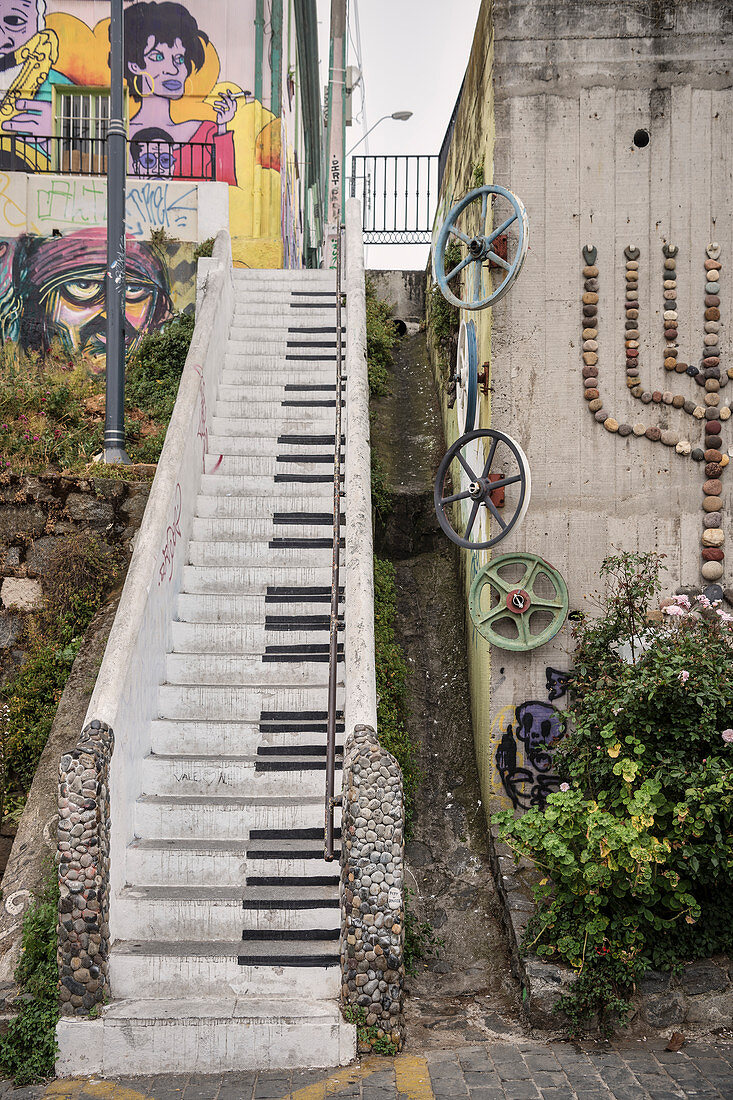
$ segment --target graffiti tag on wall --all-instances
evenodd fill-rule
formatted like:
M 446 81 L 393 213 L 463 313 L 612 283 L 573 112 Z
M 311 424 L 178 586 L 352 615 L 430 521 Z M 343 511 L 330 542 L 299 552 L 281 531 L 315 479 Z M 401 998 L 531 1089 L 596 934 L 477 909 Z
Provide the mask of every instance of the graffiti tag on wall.
M 547 666 L 546 681 L 549 702 L 529 699 L 517 705 L 503 708 L 492 725 L 492 739 L 496 744 L 494 759 L 497 775 L 506 794 L 515 808 L 526 810 L 534 806 L 544 807 L 548 795 L 559 789 L 560 778 L 553 772 L 552 752 L 564 734 L 559 712 L 553 705 L 553 701 L 562 698 L 567 692 L 570 674 Z

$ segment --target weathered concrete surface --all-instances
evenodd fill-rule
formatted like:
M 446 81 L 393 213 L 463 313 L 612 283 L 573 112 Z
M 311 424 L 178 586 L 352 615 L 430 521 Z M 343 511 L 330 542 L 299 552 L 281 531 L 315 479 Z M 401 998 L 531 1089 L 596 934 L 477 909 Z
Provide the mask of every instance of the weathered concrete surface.
M 419 332 L 401 339 L 394 347 L 395 369 L 390 372 L 389 393 L 371 402 L 375 413 L 372 426 L 373 446 L 382 468 L 393 505 L 387 516 L 378 517 L 375 534 L 377 552 L 393 558 L 400 558 L 438 545 L 442 540 L 433 505 L 433 480 L 443 449 L 439 410 L 428 360 L 425 332 Z
M 389 394 L 373 401 L 372 443 L 383 469 L 394 506 L 385 523 L 377 526 L 378 552 L 396 561 L 398 602 L 396 632 L 411 671 L 408 681 L 408 726 L 421 776 L 414 814 L 414 832 L 406 847 L 406 885 L 412 894 L 410 906 L 419 921 L 428 921 L 443 944 L 435 957 L 427 959 L 408 982 L 412 993 L 407 1002 L 407 1034 L 411 1051 L 436 1044 L 459 1045 L 492 1035 L 522 1035 L 517 998 L 518 988 L 512 976 L 498 898 L 489 863 L 487 832 L 474 754 L 461 591 L 455 547 L 439 532 L 433 506 L 433 480 L 444 449 L 439 402 L 428 367 L 424 332 L 403 338 L 395 348 L 394 366 L 389 373 Z
M 421 323 L 425 315 L 425 300 L 426 274 L 424 270 L 377 270 L 369 269 L 368 276 L 378 297 L 393 307 L 393 315 L 396 319 L 406 322 Z
M 47 743 L 41 756 L 2 881 L 2 905 L 0 909 L 0 983 L 10 982 L 19 956 L 23 915 L 33 895 L 41 890 L 49 876 L 55 873 L 56 825 L 58 814 L 58 764 L 61 755 L 75 745 L 78 740 L 120 596 L 119 590 L 111 596 L 92 621 L 87 631 L 84 643 L 75 660 L 65 689 L 62 695 Z

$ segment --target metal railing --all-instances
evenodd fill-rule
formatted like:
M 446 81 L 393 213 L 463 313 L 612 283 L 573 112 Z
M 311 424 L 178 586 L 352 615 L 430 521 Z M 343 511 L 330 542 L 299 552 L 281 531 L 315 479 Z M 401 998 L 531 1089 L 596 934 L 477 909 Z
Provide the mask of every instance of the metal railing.
M 33 137 L 28 134 L 0 135 L 0 171 L 63 175 L 104 176 L 107 172 L 107 139 L 86 137 Z M 214 143 L 188 143 L 176 145 L 160 140 L 142 141 L 128 138 L 128 174 L 130 178 L 147 178 L 193 180 L 216 180 L 216 153 Z
M 342 323 L 342 249 L 343 227 L 339 225 L 336 240 L 336 404 L 334 451 L 333 518 L 332 569 L 330 616 L 326 765 L 325 827 L 324 859 L 331 862 L 334 857 L 334 809 L 341 799 L 335 796 L 335 764 L 337 701 L 339 611 L 340 593 L 340 562 L 342 490 L 342 386 L 343 370 Z
M 437 205 L 439 157 L 435 155 L 396 155 L 392 156 L 354 156 L 351 160 L 350 195 L 361 200 L 364 243 L 369 244 L 423 244 L 431 242 L 433 222 Z

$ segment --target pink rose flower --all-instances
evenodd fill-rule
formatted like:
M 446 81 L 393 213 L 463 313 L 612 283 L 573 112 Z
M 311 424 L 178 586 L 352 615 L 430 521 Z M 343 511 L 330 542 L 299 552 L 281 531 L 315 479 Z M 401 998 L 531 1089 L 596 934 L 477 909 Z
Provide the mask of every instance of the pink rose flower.
M 559 790 L 562 792 L 566 792 L 570 790 L 570 786 L 568 782 L 564 782 L 560 784 Z M 731 733 L 731 740 L 733 740 L 733 731 L 725 731 Z
M 682 684 L 686 684 L 686 683 L 689 678 L 689 671 L 685 670 L 681 670 L 679 674 L 679 678 Z
M 725 743 L 733 743 L 733 729 L 726 729 L 721 734 L 722 738 Z

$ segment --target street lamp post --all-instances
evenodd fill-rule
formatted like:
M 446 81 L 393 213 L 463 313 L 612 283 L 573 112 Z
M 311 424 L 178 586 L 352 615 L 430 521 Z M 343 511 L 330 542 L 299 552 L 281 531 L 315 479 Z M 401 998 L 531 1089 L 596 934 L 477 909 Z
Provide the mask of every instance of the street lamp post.
M 124 44 L 123 0 L 111 0 L 110 43 L 110 67 L 111 71 L 110 116 L 108 127 L 106 317 L 106 404 L 104 438 L 104 463 L 130 463 L 125 449 L 124 413 L 125 357 L 126 252 L 125 241 L 126 152 L 126 132 L 124 118 L 123 70 Z
M 410 119 L 413 113 L 410 111 L 398 111 L 388 115 L 383 116 L 375 122 L 363 136 L 348 152 L 347 156 L 352 154 L 354 150 L 358 147 L 381 122 L 387 119 L 392 119 L 400 121 L 406 121 Z

